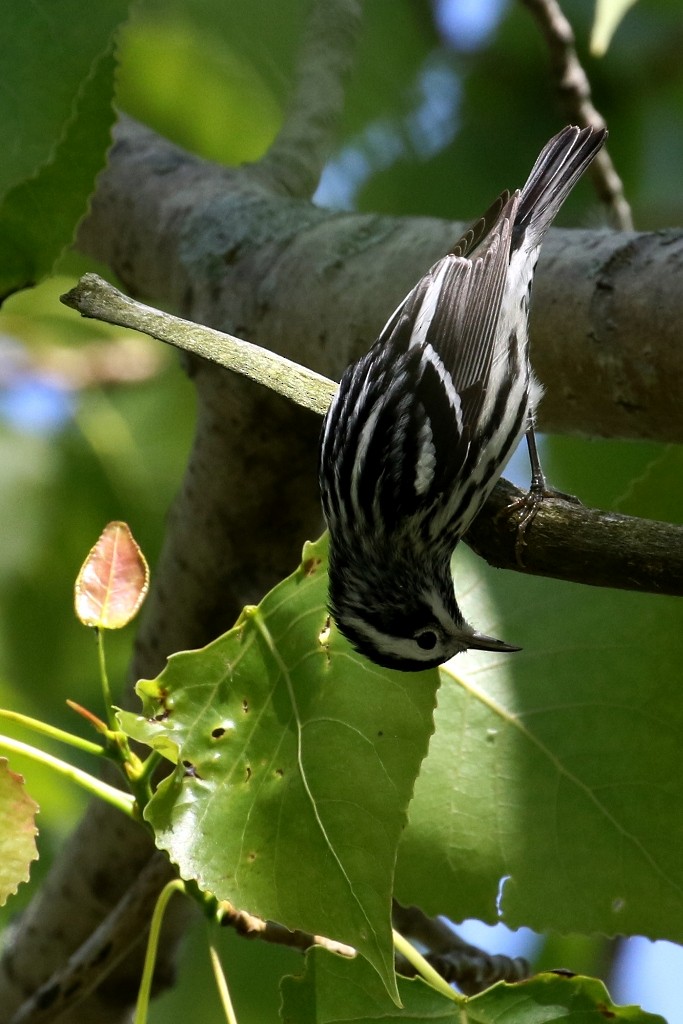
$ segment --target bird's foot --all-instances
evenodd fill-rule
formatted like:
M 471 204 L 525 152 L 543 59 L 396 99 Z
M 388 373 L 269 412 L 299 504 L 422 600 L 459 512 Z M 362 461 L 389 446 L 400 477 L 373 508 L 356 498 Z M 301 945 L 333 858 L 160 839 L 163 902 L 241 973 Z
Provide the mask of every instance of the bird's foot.
M 547 500 L 559 500 L 574 504 L 581 504 L 580 498 L 547 486 L 543 477 L 539 480 L 532 480 L 529 490 L 511 503 L 503 510 L 505 514 L 518 515 L 517 534 L 515 542 L 515 556 L 520 567 L 524 567 L 524 549 L 526 545 L 526 534 L 540 508 L 541 504 Z

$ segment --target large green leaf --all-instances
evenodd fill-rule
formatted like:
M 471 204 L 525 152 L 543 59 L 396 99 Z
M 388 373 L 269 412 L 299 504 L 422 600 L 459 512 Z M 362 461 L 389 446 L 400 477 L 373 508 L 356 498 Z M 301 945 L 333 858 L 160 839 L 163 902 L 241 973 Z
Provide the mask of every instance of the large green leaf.
M 411 981 L 401 978 L 398 985 L 402 1009 L 393 1006 L 379 986 L 376 977 L 361 960 L 345 960 L 320 949 L 314 949 L 307 954 L 307 970 L 303 978 L 285 978 L 282 983 L 283 1003 L 280 1020 L 285 1024 L 365 1024 L 378 1021 L 388 1024 L 395 1021 L 430 1022 L 439 1021 L 445 1024 L 553 1024 L 605 1024 L 605 1020 L 635 1024 L 664 1024 L 663 1018 L 645 1012 L 636 1007 L 619 1007 L 612 1002 L 603 984 L 595 979 L 545 974 L 519 984 L 498 984 L 477 996 L 455 1002 L 424 984 L 421 980 Z
M 55 150 L 76 115 L 75 102 L 93 71 L 95 64 L 110 47 L 113 33 L 127 14 L 130 0 L 110 0 L 106 3 L 86 5 L 81 0 L 6 0 L 3 6 L 3 27 L 5 43 L 2 53 L 2 75 L 0 79 L 0 140 L 3 156 L 0 166 L 0 195 L 21 182 L 30 179 L 44 166 L 54 159 Z
M 104 166 L 114 114 L 112 104 L 114 76 L 113 33 L 127 14 L 129 4 L 123 0 L 92 6 L 86 13 L 80 0 L 37 0 L 29 5 L 21 0 L 11 0 L 2 18 L 7 38 L 13 41 L 3 51 L 3 75 L 0 84 L 0 138 L 4 154 L 0 172 L 0 298 L 34 283 L 47 274 L 65 247 L 71 242 L 77 222 L 84 215 L 97 172 Z
M 114 115 L 112 104 L 114 65 L 113 50 L 109 49 L 95 64 L 74 101 L 74 115 L 65 125 L 63 135 L 56 143 L 49 160 L 31 176 L 4 194 L 0 208 L 0 301 L 21 288 L 30 286 L 46 276 L 73 237 L 77 224 L 86 211 L 88 198 L 93 189 L 96 174 L 104 166 Z
M 167 850 L 185 878 L 195 878 L 202 888 L 245 909 L 289 926 L 323 934 L 353 945 L 373 964 L 390 991 L 394 991 L 390 911 L 396 850 L 414 784 L 431 732 L 438 673 L 408 674 L 378 671 L 354 653 L 330 625 L 324 608 L 326 595 L 325 544 L 307 545 L 302 566 L 245 615 L 236 628 L 201 651 L 175 654 L 157 680 L 137 684 L 145 700 L 145 720 L 136 724 L 131 715 L 120 717 L 127 730 L 169 754 L 169 745 L 177 746 L 177 766 L 146 808 L 145 816 L 154 828 L 159 846 Z
M 683 607 L 674 599 L 603 590 L 494 572 L 480 567 L 498 600 L 498 624 L 491 627 L 491 610 L 482 606 L 478 590 L 466 596 L 469 619 L 525 647 L 513 657 L 461 655 L 444 671 L 434 738 L 417 784 L 397 865 L 397 897 L 459 920 L 470 916 L 557 931 L 641 934 L 654 938 L 683 939 L 683 774 L 680 769 L 680 742 L 683 724 Z M 459 550 L 456 561 L 467 575 L 473 555 Z

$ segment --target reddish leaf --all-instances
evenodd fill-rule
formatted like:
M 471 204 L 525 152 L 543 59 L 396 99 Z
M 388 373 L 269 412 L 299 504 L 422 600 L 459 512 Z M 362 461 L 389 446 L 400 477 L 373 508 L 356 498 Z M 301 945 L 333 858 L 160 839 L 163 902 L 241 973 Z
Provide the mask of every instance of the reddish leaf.
M 37 832 L 35 817 L 38 809 L 37 805 L 25 791 L 23 777 L 9 769 L 7 759 L 0 756 L 0 906 L 4 905 L 8 897 L 14 894 L 19 884 L 28 880 L 30 863 L 37 858 L 35 839 Z
M 83 624 L 99 628 L 114 629 L 122 628 L 136 615 L 146 595 L 149 584 L 149 572 L 146 560 L 134 539 L 126 523 L 116 521 L 108 524 L 86 559 L 78 575 L 75 586 L 75 605 L 76 615 Z

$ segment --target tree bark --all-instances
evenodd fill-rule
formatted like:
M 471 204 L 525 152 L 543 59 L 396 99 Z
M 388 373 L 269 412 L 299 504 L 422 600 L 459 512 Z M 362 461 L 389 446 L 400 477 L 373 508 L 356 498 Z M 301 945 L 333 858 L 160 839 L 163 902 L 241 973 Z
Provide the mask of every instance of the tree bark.
M 456 241 L 464 225 L 435 219 L 333 213 L 275 191 L 248 168 L 230 170 L 193 158 L 140 126 L 126 122 L 119 127 L 108 170 L 102 175 L 91 213 L 78 238 L 84 251 L 109 264 L 131 293 L 170 306 L 184 317 L 237 334 L 338 380 L 346 365 L 369 347 L 391 311 L 428 267 Z M 679 399 L 683 386 L 683 349 L 680 343 L 683 297 L 677 283 L 683 261 L 683 231 L 635 232 L 551 230 L 544 244 L 535 281 L 531 322 L 532 361 L 547 390 L 540 411 L 540 429 L 550 432 L 682 442 L 683 416 Z

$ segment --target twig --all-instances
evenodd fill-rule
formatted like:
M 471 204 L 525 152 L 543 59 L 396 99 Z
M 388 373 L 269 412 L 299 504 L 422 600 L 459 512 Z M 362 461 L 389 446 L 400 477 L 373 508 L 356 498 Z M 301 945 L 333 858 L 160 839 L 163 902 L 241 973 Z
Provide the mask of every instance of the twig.
M 492 955 L 463 941 L 443 918 L 429 918 L 418 906 L 404 907 L 394 901 L 393 910 L 394 925 L 403 935 L 415 939 L 429 950 L 424 956 L 427 961 L 449 984 L 454 982 L 465 995 L 472 995 L 482 991 L 498 981 L 515 982 L 530 976 L 529 964 L 522 958 L 512 958 L 502 955 Z M 397 965 L 400 973 L 413 976 L 416 970 L 406 961 L 401 960 Z
M 361 21 L 361 6 L 358 0 L 315 0 L 306 26 L 296 71 L 296 85 L 281 130 L 266 154 L 252 170 L 261 175 L 267 175 L 272 186 L 290 195 L 308 198 L 314 192 L 334 139 L 334 134 L 344 105 L 345 93 L 344 86 L 354 57 Z
M 523 493 L 502 479 L 466 536 L 467 543 L 491 565 L 597 586 L 683 596 L 683 527 L 590 509 L 579 504 L 556 500 L 543 502 L 527 533 L 523 567 L 519 564 L 515 550 L 517 518 L 505 509 Z M 172 345 L 208 359 L 263 384 L 307 409 L 323 415 L 337 387 L 336 383 L 300 365 L 238 338 L 185 321 L 132 300 L 92 273 L 87 275 L 61 301 L 87 316 L 139 330 Z
M 466 543 L 492 566 L 591 585 L 666 595 L 683 596 L 683 526 L 606 512 L 555 498 L 542 502 L 524 537 L 523 564 L 519 564 L 515 551 L 518 534 L 517 514 L 508 510 L 509 506 L 523 496 L 524 492 L 505 480 L 500 480 L 480 515 L 470 527 L 465 537 Z
M 334 382 L 281 356 L 233 336 L 184 320 L 140 303 L 128 297 L 95 274 L 90 273 L 83 276 L 73 289 L 61 297 L 61 301 L 86 317 L 102 320 L 116 325 L 135 329 L 192 354 L 202 357 L 264 385 L 294 402 L 321 415 L 325 412 L 336 389 Z
M 173 877 L 173 870 L 165 854 L 156 852 L 120 901 L 96 929 L 74 953 L 60 970 L 56 972 L 22 1004 L 10 1019 L 9 1024 L 48 1024 L 85 999 L 144 936 L 149 925 L 158 894 L 168 880 Z
M 571 119 L 582 126 L 605 127 L 605 121 L 593 104 L 590 82 L 577 54 L 574 33 L 557 0 L 521 0 L 535 19 L 547 43 L 557 88 L 566 111 Z M 623 230 L 633 230 L 633 221 L 630 206 L 624 195 L 623 184 L 607 151 L 603 148 L 595 160 L 591 171 L 599 197 L 610 208 L 615 226 Z
M 221 924 L 234 928 L 237 933 L 247 939 L 261 939 L 267 942 L 285 945 L 304 952 L 315 945 L 321 946 L 331 952 L 350 958 L 357 956 L 355 948 L 325 937 L 297 930 L 290 930 L 275 922 L 265 920 L 235 908 L 227 901 L 221 904 Z

